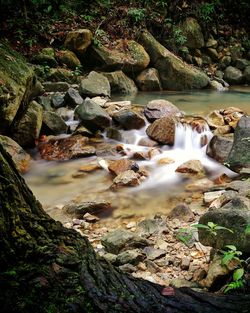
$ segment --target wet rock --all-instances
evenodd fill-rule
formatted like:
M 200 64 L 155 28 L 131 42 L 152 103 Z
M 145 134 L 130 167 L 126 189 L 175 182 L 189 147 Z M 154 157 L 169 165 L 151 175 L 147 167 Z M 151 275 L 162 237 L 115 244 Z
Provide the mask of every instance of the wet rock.
M 85 97 L 87 96 L 92 97 L 99 96 L 110 97 L 110 85 L 108 79 L 103 75 L 94 71 L 91 71 L 86 78 L 82 78 L 80 81 L 80 85 L 79 92 L 81 96 Z
M 64 106 L 64 94 L 59 92 L 56 92 L 56 93 L 52 95 L 51 100 L 52 106 L 56 109 Z
M 218 136 L 216 135 L 212 138 L 207 147 L 207 152 L 206 150 L 207 155 L 221 163 L 224 163 L 228 157 L 233 145 L 233 134 L 228 134 L 230 135 Z
M 222 114 L 217 110 L 210 112 L 209 114 L 206 118 L 207 122 L 210 127 L 216 128 L 220 126 L 224 126 L 225 124 L 224 118 Z
M 78 204 L 72 203 L 65 205 L 62 210 L 68 214 L 73 214 L 75 217 L 80 218 L 84 217 L 86 213 L 93 214 L 99 214 L 103 213 L 106 214 L 110 214 L 110 213 L 113 209 L 110 202 L 104 201 L 85 201 L 87 202 L 82 202 Z
M 6 136 L 0 135 L 0 143 L 3 147 L 11 156 L 16 166 L 16 167 L 22 174 L 27 172 L 30 166 L 30 164 L 31 158 L 29 154 L 24 151 L 22 147 L 18 145 L 15 141 L 10 138 Z
M 138 87 L 141 91 L 158 91 L 162 90 L 160 79 L 158 71 L 154 68 L 148 68 L 141 72 L 136 78 L 136 83 Z
M 102 73 L 108 80 L 110 84 L 111 89 L 111 93 L 114 94 L 132 95 L 137 93 L 137 88 L 133 80 L 127 76 L 121 71 L 117 71 L 113 72 L 106 72 Z
M 194 214 L 187 204 L 183 203 L 181 203 L 172 209 L 168 217 L 171 218 L 176 218 L 183 221 L 190 222 L 194 220 Z
M 138 249 L 132 249 L 134 250 L 129 250 L 122 252 L 121 253 L 117 255 L 116 262 L 117 265 L 123 265 L 128 263 L 133 265 L 137 265 L 139 262 L 143 261 L 145 257 L 144 256 Z
M 151 123 L 158 119 L 165 117 L 169 117 L 175 115 L 179 116 L 181 115 L 181 111 L 173 104 L 170 102 L 166 100 L 160 99 L 156 99 L 158 100 L 153 100 L 149 102 L 148 103 L 145 108 L 144 111 L 144 113 L 149 122 L 151 122 Z
M 141 34 L 140 41 L 143 45 L 150 56 L 152 66 L 158 70 L 162 85 L 163 89 L 170 90 L 202 89 L 208 85 L 209 81 L 208 77 L 204 73 L 182 61 L 181 59 L 177 57 L 158 42 L 155 39 L 149 32 L 143 31 Z
M 78 171 L 83 172 L 92 172 L 97 170 L 101 168 L 101 166 L 97 163 L 88 163 L 88 164 L 81 166 Z
M 243 80 L 243 73 L 238 69 L 232 66 L 228 66 L 225 71 L 224 73 L 224 77 L 225 81 L 232 85 L 234 85 L 241 84 Z
M 94 135 L 95 134 L 88 129 L 82 125 L 78 125 L 74 131 L 73 130 L 73 135 L 81 135 L 87 137 L 93 137 Z
M 146 137 L 145 138 L 141 138 L 139 142 L 138 143 L 139 146 L 154 147 L 158 145 L 159 144 L 155 141 L 150 139 L 151 138 Z
M 202 164 L 199 160 L 190 160 L 180 165 L 176 170 L 176 172 L 184 174 L 189 177 L 197 176 L 200 177 L 204 176 L 205 174 L 204 168 Z
M 211 80 L 213 81 L 210 81 L 209 85 L 211 89 L 219 91 L 223 91 L 228 90 L 228 88 L 223 86 L 224 85 L 216 80 Z
M 92 46 L 91 53 L 91 58 L 95 61 L 95 65 L 98 64 L 104 70 L 111 71 L 118 70 L 122 70 L 126 73 L 132 73 L 144 70 L 148 65 L 150 61 L 149 56 L 143 47 L 138 43 L 132 40 L 122 39 L 113 42 L 112 49 L 104 45 L 96 46 Z
M 108 166 L 109 171 L 114 175 L 118 176 L 117 175 L 128 170 L 138 171 L 139 167 L 134 161 L 126 159 L 121 159 L 119 160 L 111 161 Z
M 81 105 L 83 103 L 83 99 L 80 95 L 78 91 L 79 90 L 77 90 L 73 88 L 69 88 L 65 95 L 64 100 L 66 105 L 70 106 L 70 107 L 74 108 L 78 105 Z
M 51 134 L 56 135 L 66 133 L 68 127 L 62 118 L 56 113 L 48 111 L 44 111 L 46 112 L 43 112 L 43 123 L 41 133 L 46 135 Z
M 113 139 L 117 141 L 122 141 L 122 134 L 121 130 L 118 129 L 114 127 L 110 127 L 105 131 L 107 131 L 106 136 L 111 139 Z
M 164 117 L 154 121 L 147 129 L 146 132 L 149 137 L 156 141 L 160 143 L 171 145 L 175 144 L 174 143 L 175 131 L 175 127 L 176 121 L 174 117 Z
M 87 29 L 79 29 L 77 30 L 71 31 L 66 35 L 66 39 L 64 43 L 64 46 L 68 49 L 75 52 L 76 53 L 80 56 L 84 55 L 85 52 L 87 48 L 91 43 L 93 36 L 91 31 Z
M 75 70 L 76 68 L 81 66 L 81 62 L 80 61 L 77 57 L 74 52 L 67 50 L 63 51 L 59 51 L 57 54 L 57 58 L 62 64 L 67 66 L 70 69 Z
M 191 17 L 189 17 L 185 19 L 185 20 L 180 26 L 182 32 L 186 39 L 185 45 L 189 48 L 196 49 L 202 48 L 204 45 L 204 39 L 201 28 L 197 20 Z
M 127 250 L 133 248 L 137 248 L 144 247 L 148 244 L 147 240 L 146 240 L 131 232 L 126 230 L 120 229 L 115 230 L 109 233 L 101 239 L 101 241 L 103 245 L 106 249 L 107 251 L 112 253 L 117 254 L 121 251 Z
M 31 101 L 33 102 L 30 102 L 28 108 L 26 112 L 22 117 L 19 122 L 13 130 L 13 139 L 23 147 L 34 147 L 35 143 L 35 142 L 39 137 L 40 132 L 42 124 L 42 120 L 43 112 L 42 106 L 35 101 Z
M 94 155 L 96 151 L 94 147 L 87 145 L 89 139 L 80 135 L 69 136 L 71 137 L 61 138 L 53 138 L 46 142 L 39 144 L 39 151 L 42 158 L 48 160 L 66 160 L 83 157 Z
M 250 167 L 250 116 L 243 116 L 238 123 L 238 124 L 235 130 L 234 137 L 233 145 L 228 157 L 227 157 L 226 161 L 229 165 L 231 169 L 237 172 L 239 172 L 241 168 L 246 167 Z
M 113 183 L 111 187 L 111 189 L 115 190 L 120 187 L 125 186 L 131 187 L 138 186 L 140 183 L 139 178 L 140 176 L 132 170 L 128 170 L 119 174 L 114 178 Z
M 233 181 L 227 185 L 227 187 L 236 191 L 240 194 L 243 195 L 247 195 L 248 192 L 249 194 L 250 186 L 250 181 L 246 180 L 247 181 L 235 180 Z
M 95 131 L 99 129 L 103 129 L 106 127 L 110 126 L 111 120 L 110 116 L 107 113 L 107 112 L 92 100 L 88 98 L 86 99 L 85 99 L 83 103 L 78 106 L 75 111 L 75 114 L 86 127 L 92 131 Z
M 65 92 L 69 89 L 70 85 L 66 82 L 45 82 L 44 81 L 43 86 L 46 92 Z
M 113 120 L 123 127 L 124 129 L 128 130 L 135 129 L 139 129 L 145 126 L 145 120 L 139 114 L 132 110 L 123 109 L 113 114 L 113 117 L 112 115 Z
M 143 251 L 146 255 L 147 259 L 152 261 L 156 259 L 160 258 L 166 255 L 166 251 L 165 250 L 157 249 L 156 249 L 152 247 L 145 247 Z

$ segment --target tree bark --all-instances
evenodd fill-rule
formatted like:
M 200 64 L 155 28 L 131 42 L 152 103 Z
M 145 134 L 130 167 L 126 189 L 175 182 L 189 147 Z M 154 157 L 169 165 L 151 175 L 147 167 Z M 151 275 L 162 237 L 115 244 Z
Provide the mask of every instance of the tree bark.
M 222 295 L 197 292 L 191 289 L 186 288 L 174 289 L 174 295 L 166 296 L 161 295 L 163 287 L 149 282 L 138 279 L 123 273 L 104 260 L 97 256 L 87 239 L 73 230 L 64 228 L 62 224 L 51 219 L 44 211 L 41 205 L 35 198 L 23 179 L 17 171 L 11 158 L 0 144 L 0 284 L 0 309 L 2 313 L 17 312 L 55 313 L 74 312 L 146 312 L 150 313 L 181 312 L 213 313 L 218 312 L 249 312 L 250 304 L 250 295 Z

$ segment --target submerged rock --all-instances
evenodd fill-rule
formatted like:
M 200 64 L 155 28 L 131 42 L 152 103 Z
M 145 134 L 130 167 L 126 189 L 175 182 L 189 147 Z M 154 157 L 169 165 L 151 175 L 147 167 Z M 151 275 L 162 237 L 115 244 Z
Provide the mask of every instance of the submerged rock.
M 173 116 L 178 115 L 178 116 L 182 115 L 181 112 L 175 105 L 168 101 L 163 99 L 156 99 L 158 100 L 153 100 L 147 103 L 147 104 L 144 109 L 144 113 L 149 122 L 151 122 L 151 123 L 160 118 Z

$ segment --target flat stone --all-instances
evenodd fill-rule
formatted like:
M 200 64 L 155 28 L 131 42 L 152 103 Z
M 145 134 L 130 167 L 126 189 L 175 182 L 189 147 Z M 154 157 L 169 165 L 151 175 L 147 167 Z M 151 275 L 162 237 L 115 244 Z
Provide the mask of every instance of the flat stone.
M 117 265 L 121 265 L 129 263 L 129 264 L 136 265 L 140 262 L 145 258 L 140 251 L 141 250 L 135 249 L 131 250 L 129 250 L 122 252 L 121 253 L 117 255 L 116 263 Z
M 87 202 L 82 202 L 78 204 L 73 204 L 75 203 L 65 205 L 63 208 L 63 211 L 69 214 L 72 214 L 77 217 L 82 218 L 86 213 L 93 214 L 99 214 L 103 212 L 106 213 L 110 213 L 113 209 L 110 202 L 104 201 L 85 201 Z
M 123 186 L 133 187 L 139 185 L 140 183 L 138 174 L 136 173 L 132 170 L 128 170 L 119 174 L 114 178 L 113 183 L 111 187 L 111 189 L 115 190 L 116 189 Z
M 112 174 L 117 176 L 119 174 L 128 170 L 138 171 L 139 167 L 134 161 L 127 159 L 119 159 L 121 160 L 116 160 L 109 162 L 108 168 L 109 170 Z
M 147 247 L 145 248 L 144 248 L 143 252 L 146 254 L 147 258 L 148 259 L 152 261 L 159 258 L 164 256 L 166 255 L 166 251 L 165 250 L 157 249 L 156 249 L 152 247 Z

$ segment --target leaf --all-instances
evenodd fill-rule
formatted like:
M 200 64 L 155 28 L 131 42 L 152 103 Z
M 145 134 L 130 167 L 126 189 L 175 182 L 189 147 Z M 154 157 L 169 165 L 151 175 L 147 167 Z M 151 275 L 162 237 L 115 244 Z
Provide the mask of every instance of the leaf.
M 232 251 L 237 251 L 237 248 L 233 245 L 226 245 L 225 247 Z
M 202 224 L 193 224 L 192 227 L 199 228 L 209 229 L 210 228 L 206 225 Z
M 222 226 L 216 225 L 215 228 L 217 230 L 226 230 L 232 233 L 234 233 L 234 231 L 228 228 Z
M 245 234 L 247 235 L 250 234 L 250 224 L 248 224 L 245 230 Z
M 230 253 L 227 253 L 222 257 L 221 264 L 224 265 L 228 264 L 234 257 L 234 254 L 229 252 Z
M 212 222 L 208 222 L 207 225 L 210 227 L 208 228 L 215 229 L 216 226 L 217 228 L 217 224 L 216 224 Z
M 238 268 L 240 269 L 236 269 L 233 274 L 233 280 L 236 281 L 240 280 L 243 276 L 244 274 L 244 269 L 242 268 Z

